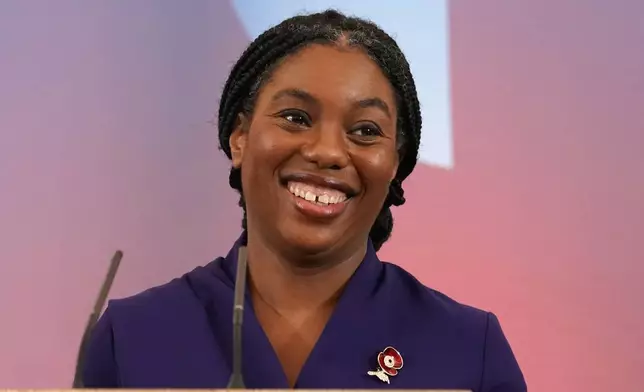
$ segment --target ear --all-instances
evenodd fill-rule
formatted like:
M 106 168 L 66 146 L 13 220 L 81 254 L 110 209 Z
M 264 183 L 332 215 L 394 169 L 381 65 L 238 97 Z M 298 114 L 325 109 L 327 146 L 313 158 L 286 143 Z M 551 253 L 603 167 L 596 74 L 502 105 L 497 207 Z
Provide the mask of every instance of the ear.
M 390 182 L 394 180 L 398 171 L 399 166 L 400 162 L 400 156 L 398 152 L 397 152 L 395 161 L 392 167 L 392 170 L 390 174 Z
M 393 181 L 396 176 L 398 169 L 399 165 L 399 161 L 397 160 L 394 165 L 391 174 L 390 178 L 390 182 Z
M 236 168 L 240 168 L 243 159 L 243 155 L 246 147 L 248 135 L 248 121 L 246 116 L 242 113 L 239 113 L 237 121 L 235 127 L 229 139 L 229 144 L 231 152 L 232 165 Z

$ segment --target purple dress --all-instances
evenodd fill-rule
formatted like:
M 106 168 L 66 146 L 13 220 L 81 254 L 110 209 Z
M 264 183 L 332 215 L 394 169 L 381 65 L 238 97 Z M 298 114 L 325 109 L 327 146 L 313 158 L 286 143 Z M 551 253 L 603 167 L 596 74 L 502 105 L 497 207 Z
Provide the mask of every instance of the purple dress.
M 297 379 L 296 388 L 427 389 L 462 389 L 480 392 L 518 392 L 527 390 L 523 375 L 494 314 L 463 305 L 436 291 L 426 287 L 400 267 L 379 260 L 370 243 L 365 258 L 348 283 L 333 313 Z M 232 358 L 232 315 L 237 249 L 246 242 L 244 233 L 227 255 L 165 284 L 128 298 L 110 301 L 89 342 L 83 375 L 86 388 L 225 388 L 230 377 Z M 246 387 L 250 389 L 288 388 L 287 380 L 275 352 L 257 320 L 247 293 L 243 329 L 243 370 Z

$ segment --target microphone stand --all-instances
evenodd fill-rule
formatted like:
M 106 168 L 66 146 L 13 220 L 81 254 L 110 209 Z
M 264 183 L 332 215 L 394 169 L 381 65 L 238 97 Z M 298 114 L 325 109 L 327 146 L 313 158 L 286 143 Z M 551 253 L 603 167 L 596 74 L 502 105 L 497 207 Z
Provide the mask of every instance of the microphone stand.
M 242 332 L 246 282 L 247 270 L 247 252 L 246 247 L 240 247 L 238 251 L 238 258 L 234 296 L 233 319 L 233 362 L 232 373 L 227 388 L 232 389 L 245 389 L 242 367 Z
M 97 299 L 94 306 L 93 311 L 89 316 L 81 341 L 77 357 L 76 366 L 73 382 L 73 388 L 83 388 L 84 386 L 82 376 L 85 359 L 85 352 L 93 330 L 99 318 L 108 296 L 110 290 L 123 257 L 123 251 L 117 250 L 113 256 L 105 279 L 103 283 Z

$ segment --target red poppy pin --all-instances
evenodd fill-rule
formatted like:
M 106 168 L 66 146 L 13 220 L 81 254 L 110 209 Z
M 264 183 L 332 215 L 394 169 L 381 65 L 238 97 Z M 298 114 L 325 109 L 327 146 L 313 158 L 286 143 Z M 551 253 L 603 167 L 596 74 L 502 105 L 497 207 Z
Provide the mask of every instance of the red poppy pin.
M 367 372 L 368 375 L 377 377 L 383 382 L 390 383 L 389 377 L 397 376 L 399 370 L 403 367 L 403 359 L 400 353 L 394 348 L 389 346 L 379 353 L 377 358 L 378 366 L 377 370 Z

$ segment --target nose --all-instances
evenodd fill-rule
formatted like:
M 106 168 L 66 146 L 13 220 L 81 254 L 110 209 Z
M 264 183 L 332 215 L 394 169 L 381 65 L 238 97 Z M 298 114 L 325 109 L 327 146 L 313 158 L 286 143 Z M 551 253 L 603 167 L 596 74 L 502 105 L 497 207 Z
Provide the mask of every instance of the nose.
M 306 142 L 301 149 L 301 153 L 306 160 L 315 164 L 321 169 L 331 169 L 338 170 L 347 166 L 349 160 L 344 129 L 340 126 L 327 124 L 316 127 L 307 132 L 307 138 Z

